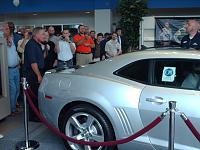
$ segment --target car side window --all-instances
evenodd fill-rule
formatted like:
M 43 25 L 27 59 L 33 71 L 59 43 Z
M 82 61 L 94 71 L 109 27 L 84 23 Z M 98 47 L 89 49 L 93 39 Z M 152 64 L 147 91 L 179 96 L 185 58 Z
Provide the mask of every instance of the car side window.
M 149 67 L 149 60 L 141 60 L 137 61 L 125 66 L 118 70 L 114 72 L 114 74 L 122 77 L 128 79 L 143 83 L 148 83 Z
M 179 59 L 158 59 L 157 61 L 156 59 L 154 73 L 155 75 L 154 79 L 154 83 L 156 86 L 160 86 L 176 88 L 181 88 L 195 90 L 199 90 L 200 88 L 200 62 L 199 60 Z

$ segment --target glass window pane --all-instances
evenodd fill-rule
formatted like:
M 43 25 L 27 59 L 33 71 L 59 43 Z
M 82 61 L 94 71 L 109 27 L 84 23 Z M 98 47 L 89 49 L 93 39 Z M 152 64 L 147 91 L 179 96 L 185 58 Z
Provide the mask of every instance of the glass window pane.
M 149 67 L 149 60 L 139 60 L 141 61 L 137 61 L 126 66 L 122 68 L 113 74 L 116 74 L 122 77 L 132 80 L 144 83 L 148 84 L 146 83 L 148 83 Z
M 63 25 L 63 30 L 68 29 L 70 30 L 71 36 L 73 36 L 77 34 L 78 32 L 78 28 L 79 24 L 75 24 L 73 25 Z
M 55 35 L 60 36 L 62 29 L 62 25 L 44 25 L 44 28 L 47 29 L 51 26 L 53 26 L 55 30 Z
M 157 60 L 155 66 L 155 84 L 156 86 L 160 86 L 176 88 L 182 88 L 186 89 L 199 90 L 200 88 L 200 62 L 199 60 L 179 59 L 159 59 L 161 60 Z

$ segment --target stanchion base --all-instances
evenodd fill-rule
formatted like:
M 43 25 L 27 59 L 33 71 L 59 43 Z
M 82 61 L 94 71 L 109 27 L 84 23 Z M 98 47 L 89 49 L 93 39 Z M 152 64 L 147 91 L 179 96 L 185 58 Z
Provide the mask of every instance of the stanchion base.
M 0 139 L 4 137 L 1 133 L 0 135 Z
M 29 140 L 28 143 L 28 149 L 26 146 L 26 141 L 22 141 L 16 144 L 16 150 L 33 150 L 38 148 L 39 146 L 39 142 L 31 140 Z

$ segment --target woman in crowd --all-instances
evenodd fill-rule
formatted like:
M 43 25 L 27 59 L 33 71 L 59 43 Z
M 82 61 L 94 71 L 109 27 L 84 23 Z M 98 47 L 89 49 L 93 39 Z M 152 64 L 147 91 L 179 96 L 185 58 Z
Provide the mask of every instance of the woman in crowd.
M 18 41 L 18 45 L 17 50 L 21 55 L 21 62 L 23 66 L 24 63 L 24 52 L 26 43 L 31 39 L 31 33 L 29 29 L 26 29 L 23 36 L 25 36 L 20 40 Z

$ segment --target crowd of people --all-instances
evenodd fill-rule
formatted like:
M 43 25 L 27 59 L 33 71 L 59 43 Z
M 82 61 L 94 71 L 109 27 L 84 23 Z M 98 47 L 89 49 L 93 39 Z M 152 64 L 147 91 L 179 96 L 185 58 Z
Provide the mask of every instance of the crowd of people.
M 122 29 L 118 28 L 112 34 L 108 33 L 100 33 L 96 34 L 94 30 L 90 30 L 88 26 L 83 25 L 79 25 L 78 30 L 78 34 L 71 36 L 70 29 L 64 29 L 58 37 L 55 33 L 55 30 L 53 26 L 48 27 L 48 30 L 41 27 L 37 27 L 32 30 L 28 29 L 21 30 L 21 33 L 14 32 L 15 30 L 15 26 L 13 22 L 9 22 L 4 25 L 4 36 L 7 42 L 8 65 L 9 85 L 10 97 L 11 111 L 11 115 L 14 116 L 18 111 L 17 106 L 19 105 L 17 101 L 18 97 L 23 98 L 21 93 L 20 97 L 20 77 L 26 77 L 30 87 L 36 96 L 38 93 L 38 88 L 43 76 L 45 71 L 57 67 L 66 67 L 71 68 L 77 65 L 81 66 L 86 65 L 90 63 L 104 60 L 108 58 L 115 57 L 122 54 L 127 52 L 127 47 L 124 39 L 122 35 Z M 29 108 L 29 121 L 38 121 L 37 117 L 35 116 L 33 111 Z M 38 100 L 33 100 L 34 104 L 38 106 Z
M 66 67 L 70 68 L 76 65 L 86 65 L 92 62 L 101 61 L 105 59 L 118 56 L 127 52 L 128 47 L 122 34 L 122 29 L 118 28 L 112 34 L 108 33 L 100 33 L 96 34 L 94 30 L 90 31 L 89 26 L 79 25 L 78 30 L 78 34 L 72 37 L 69 29 L 64 29 L 59 37 L 55 35 L 55 30 L 53 26 L 50 26 L 47 30 L 41 27 L 37 27 L 32 30 L 26 29 L 20 34 L 15 33 L 15 27 L 12 22 L 8 22 L 8 23 L 4 25 L 4 36 L 7 42 L 8 69 L 9 83 L 10 98 L 11 110 L 11 115 L 15 115 L 17 112 L 17 100 L 19 96 L 20 92 L 20 76 L 25 76 L 29 84 L 35 95 L 38 95 L 38 88 L 43 76 L 45 71 L 51 69 L 55 67 Z M 199 23 L 195 20 L 189 20 L 186 26 L 186 30 L 188 34 L 182 39 L 181 43 L 181 47 L 189 48 L 200 49 L 200 35 L 198 31 L 199 27 Z M 29 119 L 32 121 L 38 121 L 37 117 L 33 113 L 29 108 Z M 37 100 L 33 100 L 36 106 L 38 106 Z

